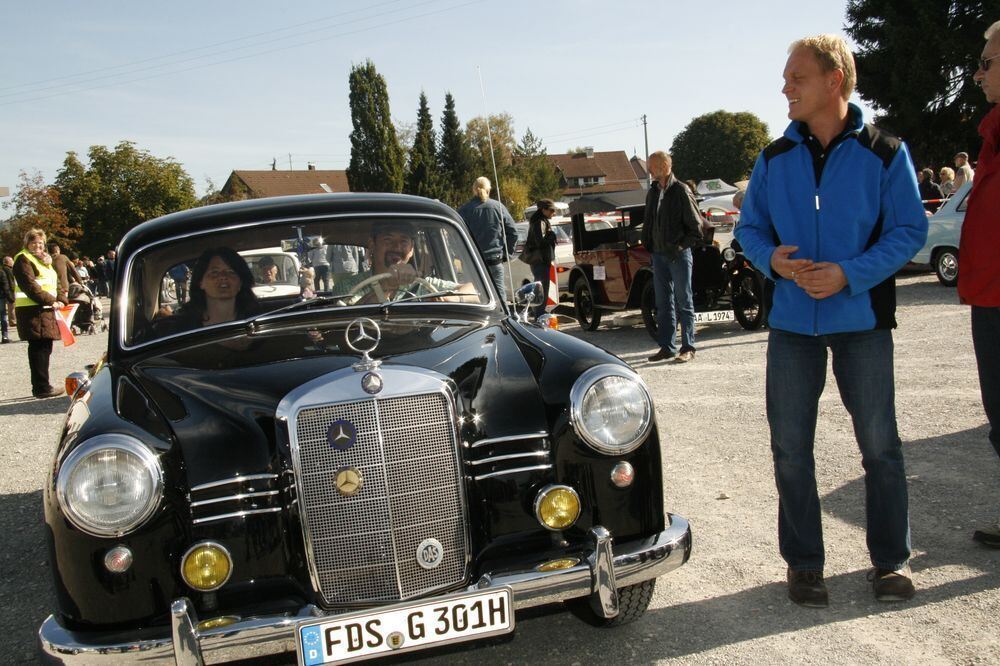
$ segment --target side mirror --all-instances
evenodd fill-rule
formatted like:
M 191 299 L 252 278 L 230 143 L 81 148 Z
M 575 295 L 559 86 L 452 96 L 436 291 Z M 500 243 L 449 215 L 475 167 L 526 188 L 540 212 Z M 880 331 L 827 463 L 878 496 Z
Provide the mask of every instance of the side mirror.
M 526 284 L 519 288 L 515 293 L 514 301 L 516 305 L 523 306 L 529 306 L 541 301 L 542 286 L 541 282 L 535 282 Z
M 541 282 L 536 281 L 522 286 L 515 292 L 514 299 L 515 306 L 519 306 L 523 308 L 517 315 L 518 321 L 528 321 L 528 313 L 531 306 L 542 302 L 543 298 L 542 286 Z

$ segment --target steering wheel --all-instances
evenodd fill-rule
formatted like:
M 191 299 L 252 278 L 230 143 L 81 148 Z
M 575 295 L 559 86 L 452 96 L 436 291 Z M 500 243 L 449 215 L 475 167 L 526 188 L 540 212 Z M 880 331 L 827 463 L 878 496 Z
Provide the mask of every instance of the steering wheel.
M 385 300 L 383 291 L 377 283 L 384 279 L 391 279 L 395 277 L 390 273 L 385 273 L 377 274 L 365 279 L 356 285 L 349 291 L 348 296 L 354 296 L 366 288 L 376 285 L 372 291 L 380 301 Z M 438 290 L 434 286 L 425 279 L 420 277 L 415 277 L 411 280 L 425 287 L 432 293 Z M 416 296 L 413 292 L 407 290 L 404 292 Z

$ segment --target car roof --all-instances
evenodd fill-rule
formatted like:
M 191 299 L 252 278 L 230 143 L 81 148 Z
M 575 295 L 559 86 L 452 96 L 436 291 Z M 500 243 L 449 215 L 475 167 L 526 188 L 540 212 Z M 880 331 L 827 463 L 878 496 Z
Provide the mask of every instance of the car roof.
M 118 247 L 119 261 L 131 255 L 138 249 L 151 243 L 192 233 L 273 220 L 343 215 L 430 216 L 448 218 L 461 225 L 462 220 L 452 208 L 438 201 L 409 195 L 382 193 L 328 193 L 254 199 L 194 208 L 174 213 L 142 223 L 131 230 L 122 239 Z

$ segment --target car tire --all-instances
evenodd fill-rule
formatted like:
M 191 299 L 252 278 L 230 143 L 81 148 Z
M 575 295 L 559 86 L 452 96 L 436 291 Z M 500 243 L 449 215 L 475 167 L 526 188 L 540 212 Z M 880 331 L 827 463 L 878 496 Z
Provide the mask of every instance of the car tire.
M 748 268 L 743 268 L 732 281 L 732 299 L 734 315 L 740 326 L 746 330 L 757 330 L 766 323 L 766 309 L 764 299 L 764 280 L 760 273 Z
M 948 287 L 953 287 L 957 285 L 959 268 L 958 259 L 958 250 L 950 247 L 945 247 L 936 251 L 934 256 L 933 265 L 937 278 L 942 285 Z
M 574 288 L 574 312 L 577 320 L 581 328 L 588 331 L 593 331 L 597 329 L 601 320 L 602 312 L 595 307 L 593 295 L 590 286 L 585 278 L 581 278 L 576 284 Z
M 653 280 L 649 279 L 643 286 L 640 298 L 640 304 L 643 322 L 648 333 L 654 341 L 658 341 L 658 326 L 656 317 L 655 292 L 655 286 Z
M 618 589 L 619 613 L 615 618 L 604 618 L 597 615 L 592 608 L 588 598 L 573 599 L 565 602 L 567 607 L 574 616 L 592 626 L 606 628 L 619 626 L 630 623 L 640 618 L 646 611 L 652 598 L 656 582 L 656 578 Z

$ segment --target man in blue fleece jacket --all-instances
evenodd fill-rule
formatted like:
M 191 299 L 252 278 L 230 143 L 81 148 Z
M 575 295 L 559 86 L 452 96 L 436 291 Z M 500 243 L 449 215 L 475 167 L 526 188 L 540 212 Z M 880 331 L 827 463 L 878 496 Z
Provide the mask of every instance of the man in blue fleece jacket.
M 753 264 L 775 282 L 767 356 L 766 402 L 779 503 L 779 549 L 787 564 L 789 596 L 798 605 L 827 607 L 828 595 L 823 579 L 824 549 L 813 451 L 819 399 L 825 384 L 828 349 L 841 398 L 851 415 L 865 473 L 868 548 L 874 569 L 870 576 L 878 601 L 904 601 L 915 594 L 909 569 L 910 541 L 906 479 L 894 405 L 893 344 L 891 329 L 895 327 L 895 273 L 924 245 L 928 223 L 920 201 L 911 158 L 902 141 L 863 122 L 860 108 L 847 102 L 857 79 L 852 54 L 843 39 L 832 34 L 798 40 L 791 45 L 783 77 L 791 122 L 783 136 L 764 149 L 756 161 L 735 234 Z

